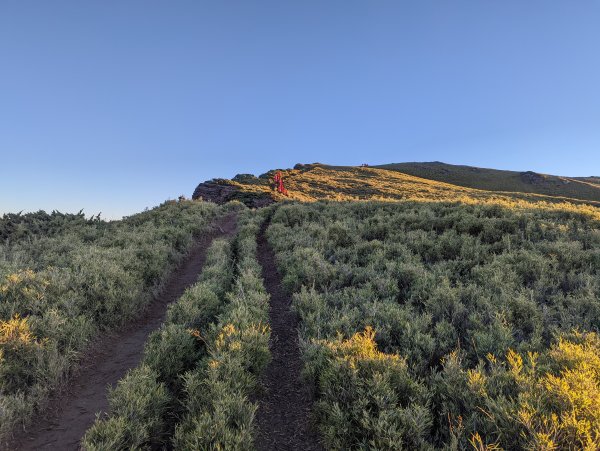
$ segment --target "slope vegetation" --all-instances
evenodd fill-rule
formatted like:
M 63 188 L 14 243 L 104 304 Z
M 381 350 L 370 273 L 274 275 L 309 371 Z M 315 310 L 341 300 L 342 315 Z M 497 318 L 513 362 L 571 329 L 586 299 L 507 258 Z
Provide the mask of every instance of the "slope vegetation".
M 468 205 L 428 202 L 316 202 L 284 204 L 277 208 L 267 233 L 284 287 L 292 294 L 292 309 L 298 313 L 303 372 L 314 391 L 314 415 L 325 449 L 430 450 L 600 450 L 600 223 L 588 217 L 559 210 L 511 209 L 482 204 Z
M 399 163 L 376 166 L 383 169 L 392 170 L 419 177 L 466 187 L 492 191 L 499 191 L 529 193 L 578 199 L 592 201 L 600 201 L 600 179 L 596 177 L 589 177 L 573 178 L 542 174 L 530 171 L 521 172 L 491 169 L 449 164 L 438 162 L 426 162 L 422 163 Z
M 533 206 L 545 209 L 574 209 L 582 211 L 590 211 L 597 216 L 600 203 L 600 195 L 593 199 L 594 190 L 600 193 L 600 187 L 591 183 L 573 182 L 589 188 L 589 201 L 582 196 L 570 197 L 567 188 L 559 195 L 558 189 L 553 195 L 528 192 L 498 191 L 505 186 L 496 185 L 496 189 L 478 189 L 415 176 L 394 170 L 368 167 L 330 166 L 320 164 L 296 165 L 294 169 L 282 170 L 289 196 L 284 196 L 274 191 L 270 184 L 274 170 L 257 177 L 250 175 L 238 175 L 233 180 L 217 179 L 202 183 L 196 189 L 193 197 L 220 203 L 232 200 L 239 200 L 251 206 L 263 206 L 277 201 L 292 200 L 307 202 L 322 200 L 351 201 L 411 201 L 434 202 L 459 202 L 467 204 L 495 204 L 513 208 L 520 207 L 528 208 Z
M 211 233 L 213 220 L 222 213 L 222 209 L 210 204 L 186 201 L 165 203 L 156 208 L 118 221 L 108 222 L 95 218 L 88 220 L 82 215 L 47 214 L 40 212 L 23 215 L 5 215 L 0 218 L 0 408 L 0 449 L 12 430 L 22 429 L 36 412 L 43 411 L 49 396 L 68 379 L 94 341 L 108 331 L 128 324 L 136 318 L 165 287 L 166 278 L 194 246 L 195 237 Z

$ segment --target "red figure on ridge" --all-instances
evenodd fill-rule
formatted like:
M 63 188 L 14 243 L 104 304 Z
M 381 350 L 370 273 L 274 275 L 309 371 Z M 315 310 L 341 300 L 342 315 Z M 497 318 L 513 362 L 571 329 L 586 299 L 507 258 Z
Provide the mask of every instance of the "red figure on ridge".
M 284 185 L 283 178 L 281 171 L 278 171 L 275 173 L 274 180 L 278 192 L 287 196 L 288 194 L 287 190 Z

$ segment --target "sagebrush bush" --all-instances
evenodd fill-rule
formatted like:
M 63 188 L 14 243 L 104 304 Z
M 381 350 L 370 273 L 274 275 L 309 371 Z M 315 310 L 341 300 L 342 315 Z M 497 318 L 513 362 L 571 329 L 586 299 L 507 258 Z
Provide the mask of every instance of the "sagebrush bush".
M 2 301 L 0 305 L 0 317 L 4 319 L 11 318 L 16 315 L 22 315 L 41 314 L 47 307 L 46 292 L 50 282 L 42 274 L 38 274 L 31 270 L 23 270 L 4 276 L 4 283 L 0 285 L 0 293 Z
M 35 382 L 38 361 L 43 360 L 44 344 L 31 334 L 27 318 L 20 318 L 18 315 L 7 321 L 0 321 L 0 393 L 6 395 L 20 391 L 24 391 Z
M 204 350 L 202 341 L 197 332 L 177 324 L 165 324 L 158 330 L 151 333 L 145 345 L 142 363 L 155 371 L 159 380 L 170 386 L 177 385 L 179 376 L 192 369 L 200 358 Z
M 205 283 L 200 282 L 187 289 L 179 300 L 168 307 L 167 318 L 167 323 L 180 324 L 192 328 L 201 328 L 212 322 L 221 311 L 222 301 L 216 293 Z
M 205 399 L 200 403 L 196 414 L 190 416 L 177 429 L 174 438 L 175 449 L 188 451 L 203 450 L 235 450 L 244 451 L 253 448 L 254 431 L 252 426 L 256 409 L 256 406 L 248 402 L 247 396 L 241 391 L 232 391 L 228 384 L 210 381 L 210 391 L 211 399 Z M 189 398 L 194 398 L 197 389 L 202 391 L 203 387 L 190 388 Z
M 418 450 L 426 445 L 430 427 L 432 423 L 431 415 L 426 406 L 427 400 L 425 388 L 410 376 L 405 360 L 396 354 L 386 354 L 379 351 L 375 342 L 375 332 L 368 327 L 364 332 L 357 333 L 347 340 L 341 339 L 330 341 L 325 340 L 313 342 L 307 349 L 307 371 L 315 380 L 318 395 L 317 414 L 322 417 L 321 432 L 328 447 L 340 450 L 353 448 L 398 449 L 405 447 Z
M 151 449 L 160 443 L 166 428 L 164 413 L 172 400 L 164 384 L 158 381 L 159 374 L 144 364 L 138 368 L 131 370 L 109 394 L 109 400 L 111 416 L 105 419 L 98 419 L 85 435 L 82 444 L 86 450 L 130 449 Z
M 232 261 L 232 254 L 231 243 L 225 239 L 217 239 L 211 245 L 211 250 L 207 255 L 205 266 L 200 276 L 200 281 L 205 283 L 217 296 L 223 296 L 228 289 L 231 283 L 233 274 Z
M 551 449 L 559 447 L 573 449 L 600 449 L 600 339 L 596 333 L 576 334 L 562 338 L 544 355 L 540 357 L 539 367 L 531 369 L 530 373 L 522 376 L 523 382 L 519 381 L 520 394 L 518 398 L 518 419 L 528 433 L 526 446 L 531 449 Z M 514 372 L 521 372 L 521 364 L 519 360 L 512 368 Z

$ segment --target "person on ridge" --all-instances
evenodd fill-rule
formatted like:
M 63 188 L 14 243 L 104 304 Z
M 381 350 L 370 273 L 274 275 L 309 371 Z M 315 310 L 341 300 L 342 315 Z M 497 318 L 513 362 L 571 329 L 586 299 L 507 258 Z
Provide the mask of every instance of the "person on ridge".
M 283 178 L 281 171 L 278 171 L 275 173 L 274 180 L 278 192 L 287 196 L 289 194 L 288 193 L 284 185 Z

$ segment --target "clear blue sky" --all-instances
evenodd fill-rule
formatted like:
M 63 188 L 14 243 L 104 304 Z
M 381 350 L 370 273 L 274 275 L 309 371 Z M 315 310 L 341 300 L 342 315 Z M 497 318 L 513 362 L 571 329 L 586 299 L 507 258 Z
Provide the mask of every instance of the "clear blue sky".
M 299 161 L 350 164 L 440 160 L 444 162 L 569 175 L 600 175 L 600 2 L 587 0 L 417 1 L 320 0 L 276 1 L 119 1 L 2 0 L 0 6 L 0 212 L 37 209 L 100 212 L 106 217 L 120 217 L 185 193 L 189 196 L 198 182 L 213 177 L 230 177 L 238 173 L 261 173 L 273 167 L 290 167 Z

